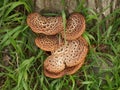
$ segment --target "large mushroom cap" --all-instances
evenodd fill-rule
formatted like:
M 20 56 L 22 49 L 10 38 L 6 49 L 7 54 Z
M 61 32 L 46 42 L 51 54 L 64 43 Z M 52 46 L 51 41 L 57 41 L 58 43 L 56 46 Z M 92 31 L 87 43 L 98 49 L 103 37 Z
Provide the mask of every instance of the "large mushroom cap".
M 66 38 L 66 40 L 73 40 L 81 36 L 85 30 L 85 20 L 83 16 L 81 14 L 77 13 L 73 13 L 73 15 L 72 13 L 68 19 L 66 26 L 66 31 L 61 31 L 63 39 L 64 38 Z
M 30 26 L 33 32 L 38 33 L 42 33 L 48 35 L 54 35 L 58 33 L 63 30 L 63 26 L 62 17 L 61 16 L 53 17 L 46 17 L 39 15 L 41 14 L 36 13 L 32 13 L 30 14 L 29 14 L 27 18 L 27 22 L 28 26 Z
M 76 72 L 82 65 L 83 64 L 88 51 L 88 46 L 86 40 L 83 38 L 81 37 L 76 40 L 71 41 L 67 41 L 67 43 L 68 44 L 64 45 L 53 52 L 52 55 L 47 58 L 44 63 L 44 68 L 45 72 L 44 72 L 46 76 L 53 78 L 57 78 L 67 74 L 72 74 Z
M 56 35 L 49 36 L 45 35 L 41 35 L 35 39 L 35 44 L 41 49 L 47 51 L 55 51 L 58 47 L 62 46 L 63 42 L 62 39 L 58 39 L 60 38 Z

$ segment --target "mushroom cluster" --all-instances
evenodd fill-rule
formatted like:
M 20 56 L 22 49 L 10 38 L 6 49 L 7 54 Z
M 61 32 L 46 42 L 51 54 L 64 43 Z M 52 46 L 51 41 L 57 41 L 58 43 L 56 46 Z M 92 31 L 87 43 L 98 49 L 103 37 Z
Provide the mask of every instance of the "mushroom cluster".
M 72 13 L 67 20 L 66 27 L 66 31 L 64 31 L 62 16 L 52 17 L 46 17 L 41 15 L 37 13 L 30 13 L 27 18 L 27 21 L 28 27 L 29 25 L 32 30 L 32 31 L 39 34 L 39 38 L 38 36 L 35 40 L 35 44 L 41 49 L 45 51 L 50 51 L 51 53 L 51 55 L 47 57 L 45 61 L 44 62 L 44 73 L 47 77 L 54 78 L 59 78 L 65 75 L 70 75 L 75 73 L 83 64 L 88 51 L 88 46 L 87 42 L 82 36 L 82 35 L 85 30 L 85 20 L 83 16 L 81 14 L 77 13 Z M 62 38 L 60 38 L 59 39 L 58 34 L 61 34 Z M 64 43 L 64 38 L 66 41 L 66 43 Z

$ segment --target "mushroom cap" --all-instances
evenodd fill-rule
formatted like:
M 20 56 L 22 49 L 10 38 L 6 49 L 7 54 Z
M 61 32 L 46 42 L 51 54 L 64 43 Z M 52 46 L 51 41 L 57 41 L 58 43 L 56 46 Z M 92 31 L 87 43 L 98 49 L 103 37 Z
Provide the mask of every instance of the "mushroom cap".
M 81 63 L 75 66 L 71 67 L 67 67 L 65 70 L 66 75 L 70 75 L 73 74 L 80 69 L 81 66 L 82 68 L 82 64 L 83 65 L 85 60 L 84 59 Z
M 58 47 L 62 46 L 63 43 L 61 38 L 60 40 L 57 35 L 49 35 L 51 36 L 43 35 L 41 34 L 40 36 L 35 39 L 35 42 L 36 46 L 37 46 L 41 49 L 47 51 L 53 51 L 57 49 Z
M 50 72 L 46 69 L 44 67 L 44 73 L 47 77 L 54 78 L 59 78 L 63 76 L 64 76 L 65 72 L 64 74 L 64 71 L 62 71 L 58 73 L 54 73 Z
M 64 59 L 62 56 L 55 54 L 56 55 L 52 55 L 47 58 L 44 63 L 44 67 L 49 71 L 54 73 L 58 73 L 65 69 L 65 66 L 63 58 Z
M 38 13 L 33 13 L 29 14 L 27 18 L 27 23 L 29 27 L 30 25 L 30 29 L 31 28 L 33 32 L 38 33 L 42 33 L 48 35 L 54 35 L 58 33 L 63 30 L 63 26 L 62 17 L 61 16 L 53 17 L 48 17 L 42 16 Z
M 64 69 L 64 70 L 58 73 L 49 72 L 48 70 L 44 68 L 44 73 L 47 77 L 54 78 L 59 78 L 65 75 L 69 75 L 73 74 L 80 69 L 80 68 L 84 63 L 84 61 L 82 62 L 81 63 L 77 65 L 72 67 L 68 67 Z
M 66 26 L 66 31 L 61 31 L 62 37 L 65 38 L 67 39 L 65 40 L 74 40 L 82 35 L 85 30 L 86 25 L 85 24 L 85 20 L 83 16 L 81 14 L 77 13 L 73 13 L 73 15 L 72 13 L 68 19 Z
M 69 41 L 67 41 L 67 44 L 55 50 L 55 52 L 53 52 L 51 56 L 50 56 L 45 60 L 44 65 L 45 75 L 52 78 L 57 78 L 67 74 L 72 74 L 76 72 L 82 65 L 83 64 L 88 51 L 88 47 L 87 43 L 85 39 L 81 37 L 80 36 L 77 40 Z

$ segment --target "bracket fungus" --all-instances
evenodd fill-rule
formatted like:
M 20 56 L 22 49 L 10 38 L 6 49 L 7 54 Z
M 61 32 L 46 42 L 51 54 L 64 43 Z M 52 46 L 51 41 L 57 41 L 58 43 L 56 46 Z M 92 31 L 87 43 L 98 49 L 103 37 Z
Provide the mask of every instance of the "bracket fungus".
M 66 38 L 66 40 L 73 40 L 81 36 L 85 30 L 85 20 L 84 17 L 81 14 L 78 13 L 74 13 L 70 15 L 70 17 L 68 18 L 68 20 L 67 19 L 66 30 L 64 34 L 64 31 L 61 31 L 63 38 Z M 65 34 L 65 35 L 64 35 Z
M 66 30 L 64 34 L 63 23 L 63 21 L 61 16 L 57 17 L 46 17 L 42 16 L 37 13 L 31 13 L 27 18 L 27 22 L 28 26 L 30 26 L 33 32 L 38 33 L 43 33 L 39 35 L 35 40 L 36 45 L 43 50 L 52 52 L 50 56 L 48 56 L 44 62 L 44 73 L 47 77 L 54 78 L 59 78 L 65 75 L 69 75 L 73 74 L 80 69 L 80 67 L 84 64 L 85 58 L 87 54 L 88 50 L 88 45 L 86 40 L 81 36 L 85 30 L 85 21 L 84 17 L 80 14 L 79 13 L 75 13 L 71 14 L 67 21 L 66 26 Z M 63 38 L 59 39 L 57 34 L 61 34 Z M 64 37 L 66 39 L 66 43 L 63 42 Z M 63 35 L 66 34 L 65 36 Z
M 84 61 L 88 51 L 88 45 L 86 44 L 86 40 L 84 38 L 80 37 L 77 40 L 67 41 L 67 44 L 64 45 L 59 48 L 52 53 L 52 55 L 51 55 L 45 60 L 44 65 L 45 75 L 52 78 L 58 78 L 64 75 L 68 74 L 72 74 L 74 73 L 80 68 Z
M 29 14 L 27 18 L 27 22 L 28 26 L 30 26 L 33 32 L 38 33 L 42 33 L 48 35 L 54 35 L 58 33 L 63 30 L 62 16 L 61 18 L 61 16 L 53 17 L 46 17 L 41 15 L 37 13 L 33 13 Z
M 51 51 L 51 52 L 56 50 L 56 49 L 62 45 L 63 45 L 63 43 L 62 39 L 58 39 L 60 38 L 56 35 L 41 35 L 43 34 L 39 35 L 40 36 L 36 38 L 35 41 L 36 46 L 37 46 L 41 49 L 47 51 Z

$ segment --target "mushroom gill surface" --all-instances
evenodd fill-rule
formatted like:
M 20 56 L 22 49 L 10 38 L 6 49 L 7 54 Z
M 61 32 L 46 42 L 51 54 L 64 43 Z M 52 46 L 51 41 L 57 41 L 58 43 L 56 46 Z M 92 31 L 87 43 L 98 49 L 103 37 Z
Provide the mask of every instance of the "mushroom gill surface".
M 44 63 L 44 72 L 46 76 L 53 78 L 58 78 L 64 75 L 69 74 L 67 75 L 75 73 L 82 65 L 83 64 L 88 51 L 88 47 L 87 43 L 85 39 L 81 37 L 80 36 L 77 40 L 67 41 L 67 44 L 64 45 L 59 48 L 52 53 L 52 55 L 47 58 Z
M 61 16 L 53 17 L 48 17 L 42 16 L 38 13 L 33 13 L 29 14 L 27 18 L 27 23 L 29 27 L 30 25 L 30 29 L 31 28 L 33 32 L 38 33 L 42 33 L 48 35 L 54 35 L 58 33 L 63 30 L 63 24 L 62 17 Z
M 56 50 L 58 48 L 63 45 L 63 43 L 62 39 L 58 39 L 60 38 L 56 35 L 43 35 L 41 34 L 40 36 L 35 39 L 35 42 L 36 46 L 37 46 L 41 49 L 47 51 L 51 51 L 51 52 Z
M 77 13 L 72 13 L 74 14 L 71 14 L 67 21 L 66 26 L 66 31 L 61 31 L 62 37 L 65 38 L 67 39 L 65 40 L 74 40 L 82 35 L 85 30 L 86 25 L 85 24 L 85 20 L 83 16 L 81 14 Z

